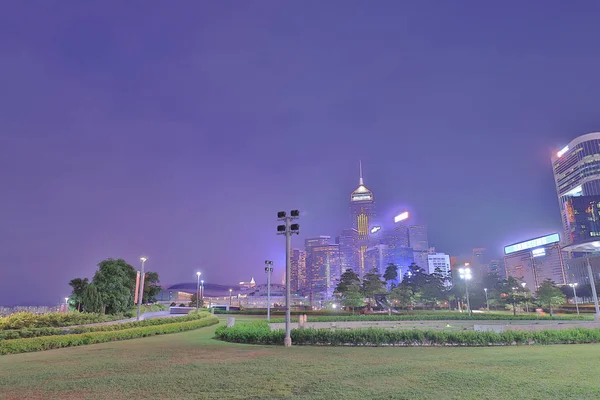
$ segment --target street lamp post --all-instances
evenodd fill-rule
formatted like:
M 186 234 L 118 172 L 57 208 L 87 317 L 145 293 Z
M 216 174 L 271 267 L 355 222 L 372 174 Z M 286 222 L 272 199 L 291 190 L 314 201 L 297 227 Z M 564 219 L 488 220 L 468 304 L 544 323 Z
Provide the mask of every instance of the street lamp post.
M 139 290 L 138 301 L 137 318 L 138 322 L 140 320 L 141 312 L 141 306 L 143 298 L 143 293 L 145 277 L 144 266 L 147 259 L 146 257 L 140 257 L 141 263 L 141 270 L 140 279 Z
M 486 288 L 484 288 L 485 295 L 486 301 L 486 307 L 488 312 L 490 311 L 489 308 L 488 293 L 488 289 Z
M 197 272 L 197 284 L 196 301 L 196 306 L 197 310 L 199 309 L 199 305 L 200 287 L 200 280 L 201 272 Z
M 285 235 L 286 239 L 286 278 L 285 282 L 286 290 L 286 332 L 284 340 L 284 346 L 289 348 L 292 344 L 291 339 L 291 308 L 290 301 L 291 293 L 290 295 L 291 287 L 291 236 L 294 234 L 299 234 L 299 224 L 291 224 L 292 220 L 299 218 L 299 210 L 292 210 L 289 217 L 284 211 L 277 212 L 277 219 L 285 224 L 277 226 L 277 234 Z
M 470 268 L 468 268 L 469 264 L 470 263 L 465 263 L 465 268 L 459 268 L 459 272 L 460 278 L 464 280 L 465 282 L 466 297 L 467 301 L 468 315 L 471 316 L 471 309 L 469 295 L 468 286 L 468 282 L 472 277 Z
M 526 282 L 522 282 L 521 285 L 523 287 L 525 299 L 526 309 L 526 313 L 528 313 L 528 298 L 526 290 L 525 292 Z
M 573 291 L 574 299 L 576 307 L 578 317 L 579 315 L 580 317 L 580 313 L 578 305 L 576 290 L 578 283 L 570 283 L 569 286 L 572 287 Z
M 204 280 L 201 280 L 200 293 L 201 302 L 202 302 L 204 308 L 203 297 L 203 292 L 204 284 Z
M 267 320 L 270 321 L 270 311 L 271 303 L 270 296 L 271 290 L 270 292 L 271 286 L 271 274 L 273 270 L 272 265 L 273 265 L 273 261 L 267 260 L 265 262 L 265 271 L 267 274 Z
M 65 297 L 66 311 L 64 312 L 68 312 L 69 311 L 69 307 L 68 302 L 69 298 L 67 297 Z
M 596 322 L 600 322 L 600 308 L 598 300 L 598 298 L 595 286 L 595 281 L 591 265 L 589 259 L 589 257 L 586 257 L 588 274 L 592 291 L 592 295 L 596 313 L 595 316 L 595 320 Z
M 229 304 L 230 309 L 232 305 L 232 290 L 230 287 L 229 291 L 230 295 Z

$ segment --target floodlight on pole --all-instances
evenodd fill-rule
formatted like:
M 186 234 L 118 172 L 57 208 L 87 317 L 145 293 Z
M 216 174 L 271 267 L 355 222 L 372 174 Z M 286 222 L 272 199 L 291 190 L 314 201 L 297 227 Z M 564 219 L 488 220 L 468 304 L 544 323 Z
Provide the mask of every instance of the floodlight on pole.
M 144 266 L 147 259 L 146 257 L 140 257 L 141 265 L 140 281 L 139 286 L 138 304 L 137 315 L 137 319 L 139 322 L 141 315 L 141 306 L 143 298 L 143 294 L 145 277 Z
M 576 290 L 578 283 L 569 283 L 571 284 L 567 284 L 573 289 L 573 294 L 576 307 L 578 317 L 579 315 L 580 317 L 580 313 L 578 305 Z
M 200 295 L 201 301 L 203 305 L 204 308 L 203 299 L 203 294 L 204 284 L 204 280 L 201 280 L 200 283 L 201 283 L 200 290 Z
M 265 262 L 265 271 L 267 274 L 267 320 L 270 321 L 270 314 L 271 302 L 270 298 L 271 290 L 271 274 L 273 271 L 272 264 L 273 266 L 273 261 L 267 260 Z
M 285 223 L 277 226 L 277 234 L 285 235 L 286 239 L 286 277 L 285 281 L 286 291 L 286 316 L 284 346 L 289 348 L 292 344 L 291 339 L 291 307 L 290 303 L 291 291 L 291 236 L 294 234 L 299 234 L 299 224 L 292 224 L 292 220 L 299 218 L 300 214 L 299 210 L 291 210 L 290 216 L 286 216 L 286 211 L 278 211 L 277 216 L 278 220 Z
M 232 290 L 230 287 L 229 291 L 230 295 L 229 304 L 230 309 L 232 305 Z
M 488 312 L 489 312 L 489 308 L 488 293 L 488 289 L 486 288 L 484 288 L 485 295 L 486 301 L 486 307 Z
M 200 287 L 200 280 L 201 272 L 198 271 L 196 274 L 197 274 L 197 282 L 196 301 L 196 306 L 197 310 L 199 309 L 199 305 Z
M 468 268 L 469 264 L 470 263 L 465 263 L 465 267 L 463 268 L 459 268 L 459 274 L 461 279 L 465 281 L 466 298 L 467 300 L 468 315 L 471 316 L 471 309 L 469 295 L 468 286 L 468 282 L 472 277 L 470 268 Z

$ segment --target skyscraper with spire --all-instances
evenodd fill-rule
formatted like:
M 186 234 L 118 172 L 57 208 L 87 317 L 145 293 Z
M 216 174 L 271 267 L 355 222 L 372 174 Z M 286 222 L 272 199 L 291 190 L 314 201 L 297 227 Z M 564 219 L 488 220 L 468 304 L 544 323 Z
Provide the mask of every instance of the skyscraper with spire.
M 369 244 L 369 236 L 372 223 L 375 216 L 375 205 L 373 193 L 364 184 L 362 166 L 362 162 L 359 162 L 359 186 L 351 193 L 350 204 L 350 210 L 352 221 L 352 228 L 356 230 L 358 234 L 357 239 L 358 264 L 356 272 L 362 277 L 367 271 L 365 271 L 365 254 Z

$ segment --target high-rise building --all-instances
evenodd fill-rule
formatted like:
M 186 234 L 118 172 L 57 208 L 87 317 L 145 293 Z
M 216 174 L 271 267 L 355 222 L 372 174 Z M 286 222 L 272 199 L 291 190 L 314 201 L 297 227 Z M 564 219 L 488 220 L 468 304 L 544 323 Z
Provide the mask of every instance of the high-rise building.
M 373 193 L 365 186 L 362 173 L 362 164 L 360 164 L 359 186 L 351 193 L 350 202 L 350 210 L 352 222 L 352 228 L 356 230 L 358 234 L 357 242 L 358 252 L 358 269 L 357 273 L 362 277 L 365 272 L 365 253 L 369 245 L 369 236 L 372 223 L 375 216 L 375 205 Z
M 336 242 L 339 246 L 340 258 L 340 263 L 342 272 L 351 269 L 355 272 L 358 272 L 359 258 L 358 233 L 356 229 L 346 229 L 336 238 Z
M 369 272 L 375 269 L 379 274 L 383 275 L 387 266 L 389 262 L 387 258 L 387 246 L 384 244 L 376 244 L 375 246 L 369 247 L 365 253 L 365 272 Z
M 567 219 L 566 233 L 569 235 L 568 243 L 576 245 L 583 245 L 587 243 L 596 242 L 600 243 L 600 195 L 590 195 L 568 198 L 565 202 L 565 208 Z M 593 248 L 598 247 L 592 244 Z
M 428 257 L 429 247 L 427 230 L 427 226 L 420 226 L 414 225 L 409 227 L 409 244 L 413 251 L 413 255 L 414 261 L 421 269 L 427 270 L 428 266 Z
M 573 244 L 573 238 L 570 229 L 568 210 L 569 204 L 568 200 L 574 197 L 585 196 L 595 196 L 600 195 L 600 131 L 583 135 L 574 139 L 558 152 L 552 156 L 552 162 L 564 233 L 563 241 L 567 245 Z
M 544 280 L 549 279 L 560 286 L 566 284 L 566 277 L 563 257 L 560 246 L 560 235 L 557 233 L 542 237 L 533 239 L 507 246 L 505 246 L 504 251 L 505 255 L 504 260 L 506 272 L 506 277 L 512 276 L 518 279 L 523 279 L 527 286 L 532 292 L 536 291 Z
M 447 287 L 451 286 L 451 275 L 450 256 L 446 254 L 442 253 L 428 253 L 428 264 L 427 273 L 430 274 L 436 273 L 438 268 L 440 273 L 445 277 L 444 283 Z
M 341 274 L 340 261 L 339 244 L 324 244 L 307 247 L 306 252 L 307 286 L 312 299 L 318 298 L 322 299 L 327 298 L 331 298 L 339 280 Z
M 294 293 L 301 293 L 306 287 L 307 274 L 306 273 L 306 251 L 298 249 L 291 249 L 291 257 L 290 261 L 291 267 L 290 273 L 291 275 L 290 290 Z
M 497 275 L 500 279 L 505 279 L 506 275 L 504 264 L 503 260 L 491 260 L 488 265 L 487 271 L 488 273 Z

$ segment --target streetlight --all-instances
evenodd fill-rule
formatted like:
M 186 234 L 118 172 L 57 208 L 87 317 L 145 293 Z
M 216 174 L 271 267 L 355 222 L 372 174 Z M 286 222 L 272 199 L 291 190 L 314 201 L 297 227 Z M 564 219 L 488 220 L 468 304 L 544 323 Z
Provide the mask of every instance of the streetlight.
M 267 320 L 270 321 L 270 308 L 271 304 L 270 297 L 271 275 L 271 274 L 273 270 L 272 265 L 273 265 L 273 261 L 267 260 L 265 262 L 265 271 L 267 274 Z
M 337 304 L 333 303 L 335 304 L 332 304 L 332 308 L 335 310 L 337 308 Z
M 467 301 L 468 315 L 471 316 L 471 309 L 469 297 L 468 286 L 468 282 L 472 277 L 470 268 L 468 268 L 469 264 L 470 263 L 465 263 L 465 268 L 459 268 L 459 272 L 460 278 L 464 280 L 465 281 L 465 285 L 466 295 Z
M 196 301 L 196 308 L 199 309 L 199 305 L 200 287 L 200 280 L 201 272 L 197 272 L 197 284 Z
M 69 311 L 69 307 L 68 302 L 69 298 L 67 297 L 65 297 L 66 311 L 67 312 Z
M 488 289 L 486 288 L 484 288 L 485 295 L 486 301 L 486 307 L 488 312 L 489 312 L 489 308 L 488 293 Z
M 580 316 L 580 313 L 578 305 L 576 290 L 578 283 L 570 283 L 569 286 L 572 287 L 573 291 L 574 299 L 577 311 L 577 315 Z
M 230 309 L 232 305 L 232 290 L 230 287 L 229 291 L 230 295 L 229 304 Z
M 289 348 L 292 344 L 291 339 L 291 310 L 290 306 L 291 268 L 291 236 L 294 234 L 299 234 L 299 224 L 292 224 L 291 221 L 299 218 L 299 210 L 291 210 L 290 216 L 287 216 L 285 211 L 281 211 L 276 214 L 279 221 L 284 221 L 284 225 L 277 225 L 277 234 L 284 235 L 286 236 L 286 277 L 285 281 L 286 291 L 286 332 L 284 340 L 284 346 Z
M 137 318 L 138 322 L 140 320 L 141 312 L 141 307 L 143 296 L 144 282 L 145 278 L 144 265 L 148 258 L 144 257 L 140 257 L 141 263 L 141 272 L 140 277 L 139 292 L 138 301 Z
M 201 282 L 200 291 L 200 295 L 202 303 L 203 303 L 203 292 L 204 284 L 204 280 L 199 281 Z M 203 306 L 204 308 L 204 303 Z
M 527 282 L 522 282 L 521 285 L 523 288 L 525 298 L 526 308 L 526 313 L 528 313 L 528 301 L 527 292 L 525 291 L 526 283 Z

